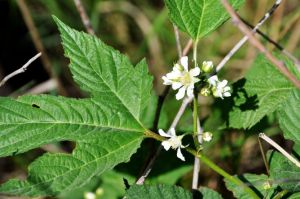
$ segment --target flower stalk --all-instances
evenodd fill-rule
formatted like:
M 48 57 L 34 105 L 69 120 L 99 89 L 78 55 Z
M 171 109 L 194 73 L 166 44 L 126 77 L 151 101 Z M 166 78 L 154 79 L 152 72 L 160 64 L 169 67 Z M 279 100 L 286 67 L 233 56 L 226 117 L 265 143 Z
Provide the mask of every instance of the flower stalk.
M 242 187 L 246 193 L 247 192 L 253 199 L 259 199 L 255 192 L 242 181 L 239 179 L 231 175 L 224 170 L 213 162 L 207 157 L 199 152 L 189 147 L 188 147 L 183 150 L 185 150 L 189 153 L 196 157 L 197 157 L 205 164 L 219 174 L 229 181 L 233 183 L 238 186 Z M 155 139 L 159 141 L 163 141 L 166 139 L 161 136 L 151 131 L 148 130 L 144 133 L 146 137 Z

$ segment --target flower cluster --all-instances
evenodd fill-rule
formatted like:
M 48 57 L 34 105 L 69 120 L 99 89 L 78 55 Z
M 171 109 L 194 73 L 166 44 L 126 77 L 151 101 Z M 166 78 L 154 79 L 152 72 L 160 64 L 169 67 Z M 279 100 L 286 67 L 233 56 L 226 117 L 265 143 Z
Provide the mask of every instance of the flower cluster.
M 215 97 L 219 97 L 223 99 L 224 99 L 224 97 L 231 97 L 230 88 L 231 87 L 227 86 L 228 81 L 227 80 L 219 81 L 217 75 L 215 75 L 211 77 L 208 80 L 209 83 L 211 88 L 212 88 L 212 92 Z
M 203 74 L 207 74 L 212 72 L 214 67 L 212 61 L 205 61 L 202 63 L 201 70 L 198 66 L 189 70 L 188 67 L 188 58 L 189 57 L 185 56 L 180 59 L 179 63 L 175 64 L 171 72 L 162 77 L 164 85 L 171 85 L 173 90 L 178 90 L 176 97 L 177 100 L 183 99 L 186 94 L 189 97 L 193 97 L 194 93 L 195 84 L 200 81 L 200 74 L 202 69 Z M 214 97 L 218 97 L 222 98 L 231 96 L 230 92 L 230 88 L 231 87 L 227 86 L 228 81 L 226 80 L 220 81 L 217 76 L 218 75 L 214 75 L 209 78 L 204 79 L 209 85 L 202 88 L 200 93 L 206 97 L 212 93 Z
M 219 97 L 223 99 L 231 96 L 230 92 L 230 87 L 226 85 L 229 81 L 225 80 L 220 81 L 216 75 L 211 75 L 214 67 L 212 61 L 204 61 L 202 64 L 201 69 L 197 66 L 189 70 L 188 65 L 188 58 L 189 57 L 185 56 L 180 59 L 179 63 L 177 63 L 173 66 L 173 70 L 169 73 L 162 77 L 164 85 L 171 85 L 173 90 L 178 90 L 176 95 L 176 99 L 179 100 L 185 97 L 185 95 L 189 97 L 194 97 L 194 92 L 198 92 L 200 87 L 200 94 L 207 96 L 211 94 L 215 97 Z M 162 142 L 162 145 L 167 152 L 171 148 L 177 151 L 177 157 L 183 161 L 186 161 L 180 149 L 187 147 L 182 144 L 182 140 L 184 135 L 177 136 L 174 128 L 171 128 L 167 133 L 160 129 L 159 130 L 159 134 L 167 139 Z M 214 135 L 210 132 L 205 132 L 201 135 L 204 142 L 210 142 Z

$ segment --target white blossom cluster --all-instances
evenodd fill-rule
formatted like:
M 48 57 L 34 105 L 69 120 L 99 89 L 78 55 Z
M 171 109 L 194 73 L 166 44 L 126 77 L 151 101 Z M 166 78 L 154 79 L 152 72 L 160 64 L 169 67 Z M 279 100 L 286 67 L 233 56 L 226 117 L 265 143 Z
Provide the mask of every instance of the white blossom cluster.
M 207 78 L 207 74 L 211 73 L 214 67 L 212 61 L 204 61 L 202 64 L 201 69 L 197 66 L 189 70 L 188 63 L 188 58 L 189 57 L 185 56 L 180 59 L 179 63 L 177 63 L 173 66 L 173 70 L 169 73 L 162 77 L 164 85 L 171 85 L 173 90 L 178 90 L 176 97 L 177 100 L 181 100 L 186 96 L 193 97 L 194 95 L 195 84 L 201 81 L 201 71 L 204 75 L 204 83 L 206 86 L 201 89 L 200 93 L 205 96 L 212 94 L 214 97 L 218 97 L 222 99 L 225 97 L 230 97 L 231 95 L 229 86 L 227 86 L 228 82 L 227 80 L 220 81 L 217 75 L 214 75 Z M 162 142 L 162 145 L 167 152 L 171 148 L 177 151 L 177 157 L 183 161 L 186 161 L 180 149 L 187 147 L 182 144 L 182 140 L 184 135 L 177 136 L 174 128 L 172 128 L 167 132 L 165 132 L 161 129 L 159 129 L 159 134 L 167 139 Z M 204 142 L 209 142 L 212 140 L 213 135 L 209 132 L 206 132 L 201 135 Z

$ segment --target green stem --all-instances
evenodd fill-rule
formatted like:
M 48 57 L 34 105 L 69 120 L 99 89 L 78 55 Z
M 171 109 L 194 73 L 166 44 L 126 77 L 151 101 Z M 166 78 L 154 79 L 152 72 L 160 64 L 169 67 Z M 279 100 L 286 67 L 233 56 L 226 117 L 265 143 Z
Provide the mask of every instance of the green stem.
M 259 199 L 259 198 L 253 190 L 246 185 L 245 186 L 244 182 L 237 178 L 231 175 L 217 165 L 204 155 L 198 152 L 198 153 L 194 150 L 190 148 L 186 148 L 186 152 L 187 151 L 196 157 L 197 157 L 204 163 L 216 172 L 231 182 L 245 189 L 243 190 L 248 193 L 251 197 L 255 199 Z
M 284 190 L 280 192 L 273 198 L 276 199 L 280 199 L 288 193 L 288 191 L 286 190 Z
M 196 157 L 197 157 L 204 163 L 216 172 L 231 182 L 245 189 L 243 190 L 248 193 L 253 199 L 259 199 L 259 198 L 254 191 L 237 178 L 231 175 L 225 171 L 217 165 L 204 155 L 198 152 L 193 149 L 188 147 L 189 148 L 185 148 L 185 150 Z M 155 139 L 159 141 L 164 141 L 165 139 L 159 135 L 149 130 L 146 130 L 144 133 L 145 136 L 151 138 Z
M 199 40 L 195 40 L 197 41 L 194 41 L 193 48 L 193 56 L 194 66 L 197 67 L 197 48 Z
M 198 104 L 197 95 L 196 93 L 193 102 L 193 128 L 193 138 L 196 149 L 199 150 L 200 146 L 200 144 L 198 140 L 198 126 L 197 122 L 198 118 Z M 195 40 L 193 46 L 193 56 L 194 66 L 197 67 L 197 53 L 198 41 L 200 40 Z
M 193 102 L 193 132 L 194 130 L 193 134 L 193 138 L 195 146 L 197 150 L 197 152 L 200 148 L 200 144 L 198 140 L 198 127 L 197 123 L 198 117 L 198 101 L 196 96 L 195 95 Z

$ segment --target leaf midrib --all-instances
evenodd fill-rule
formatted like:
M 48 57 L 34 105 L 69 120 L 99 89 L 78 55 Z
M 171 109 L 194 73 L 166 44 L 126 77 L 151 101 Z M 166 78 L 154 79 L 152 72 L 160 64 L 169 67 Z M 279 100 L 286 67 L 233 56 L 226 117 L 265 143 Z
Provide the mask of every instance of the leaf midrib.
M 113 126 L 108 126 L 96 124 L 86 123 L 82 123 L 62 122 L 44 121 L 40 121 L 36 122 L 14 122 L 16 123 L 10 122 L 9 125 L 25 125 L 42 124 L 46 124 L 51 125 L 49 124 L 58 125 L 73 125 L 84 126 L 88 126 L 98 128 L 108 128 L 117 130 L 138 132 L 142 133 L 144 131 L 142 130 L 126 128 L 122 128 Z M 0 121 L 0 126 L 4 125 L 4 126 L 9 124 L 6 123 L 1 123 Z

